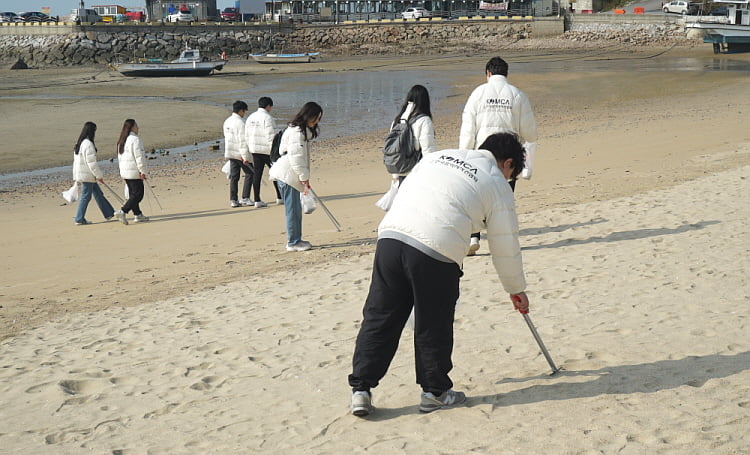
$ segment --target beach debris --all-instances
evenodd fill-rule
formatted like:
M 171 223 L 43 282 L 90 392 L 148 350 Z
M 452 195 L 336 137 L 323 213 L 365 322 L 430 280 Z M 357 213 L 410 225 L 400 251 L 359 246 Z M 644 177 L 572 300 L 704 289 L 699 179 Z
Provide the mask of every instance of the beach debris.
M 28 65 L 25 62 L 22 58 L 20 58 L 9 68 L 12 70 L 25 69 L 29 69 Z

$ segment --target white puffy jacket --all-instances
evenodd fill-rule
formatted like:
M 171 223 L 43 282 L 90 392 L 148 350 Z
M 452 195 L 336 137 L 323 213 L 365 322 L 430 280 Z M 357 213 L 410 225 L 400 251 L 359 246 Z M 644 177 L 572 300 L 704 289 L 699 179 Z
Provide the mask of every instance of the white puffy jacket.
M 485 84 L 480 85 L 471 94 L 465 106 L 462 116 L 459 145 L 459 149 L 474 149 L 480 146 L 489 135 L 500 132 L 512 132 L 518 134 L 521 142 L 526 150 L 526 164 L 523 177 L 530 178 L 536 149 L 537 133 L 535 118 L 529 100 L 523 92 L 508 82 L 506 77 L 501 75 L 492 75 Z
M 96 150 L 93 142 L 88 139 L 84 139 L 80 145 L 78 154 L 74 154 L 73 173 L 73 179 L 78 182 L 95 182 L 99 179 L 103 179 L 103 174 L 97 163 Z
M 274 119 L 265 108 L 259 108 L 256 112 L 252 113 L 247 119 L 245 123 L 246 142 L 250 153 L 265 154 L 270 154 L 272 143 L 276 128 Z
M 489 247 L 494 266 L 505 290 L 509 293 L 516 294 L 526 289 L 518 232 L 518 224 L 513 193 L 492 154 L 485 150 L 442 150 L 425 156 L 415 167 L 402 184 L 391 207 L 378 227 L 379 238 L 393 238 L 403 241 L 433 257 L 454 262 L 460 266 L 468 250 L 470 233 L 486 228 Z
M 118 161 L 120 174 L 123 179 L 133 180 L 140 179 L 140 174 L 146 174 L 146 164 L 145 151 L 139 136 L 132 132 L 127 136 L 124 146 L 124 150 L 122 154 L 118 154 Z
M 289 126 L 284 132 L 281 140 L 279 152 L 281 156 L 272 167 L 269 172 L 269 177 L 273 180 L 279 180 L 293 187 L 302 193 L 305 189 L 301 182 L 310 179 L 310 156 L 309 151 L 310 145 L 310 141 L 305 139 L 302 128 L 297 126 Z
M 247 146 L 245 134 L 245 123 L 243 118 L 236 113 L 232 113 L 232 115 L 226 119 L 223 125 L 223 131 L 225 139 L 225 158 L 241 160 L 252 162 L 252 158 Z

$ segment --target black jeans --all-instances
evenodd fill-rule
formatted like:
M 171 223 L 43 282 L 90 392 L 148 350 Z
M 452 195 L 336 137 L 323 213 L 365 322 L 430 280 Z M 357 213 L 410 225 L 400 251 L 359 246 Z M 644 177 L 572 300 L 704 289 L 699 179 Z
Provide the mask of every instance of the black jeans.
M 239 201 L 238 196 L 238 184 L 240 177 L 240 170 L 244 171 L 245 177 L 242 194 L 242 199 L 249 199 L 251 186 L 253 179 L 253 170 L 252 165 L 246 165 L 241 160 L 233 159 L 229 159 L 230 163 L 230 176 L 229 181 L 230 197 L 230 201 Z
M 415 311 L 415 330 L 414 339 L 416 379 L 424 391 L 439 395 L 451 388 L 453 384 L 448 374 L 452 368 L 453 328 L 455 306 L 459 293 L 459 282 L 462 272 L 457 264 L 438 261 L 416 249 L 397 240 L 380 238 L 377 243 L 371 284 L 363 312 L 364 318 L 357 338 L 353 360 L 353 372 L 348 378 L 349 384 L 354 391 L 365 390 L 376 387 L 386 372 L 397 350 L 401 333 L 413 307 Z
M 140 179 L 125 179 L 128 190 L 129 197 L 121 209 L 125 214 L 132 210 L 134 215 L 142 215 L 142 212 L 139 206 L 144 197 L 144 182 Z
M 265 165 L 266 166 L 271 167 L 270 155 L 266 154 L 259 154 L 253 153 L 253 167 L 254 169 L 253 186 L 255 201 L 261 201 L 260 190 L 261 182 Z M 281 200 L 281 197 L 278 186 L 275 180 L 272 182 L 276 192 L 276 198 Z

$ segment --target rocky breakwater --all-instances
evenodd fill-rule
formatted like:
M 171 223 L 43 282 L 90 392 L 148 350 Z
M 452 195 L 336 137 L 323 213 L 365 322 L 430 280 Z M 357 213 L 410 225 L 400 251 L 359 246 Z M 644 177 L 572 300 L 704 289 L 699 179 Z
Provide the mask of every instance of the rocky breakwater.
M 250 52 L 257 52 L 270 38 L 269 32 L 240 30 L 229 30 L 220 32 L 129 32 L 125 31 L 113 32 L 81 32 L 64 35 L 40 36 L 4 36 L 0 42 L 0 62 L 14 62 L 21 58 L 31 67 L 41 68 L 46 67 L 78 65 L 104 64 L 136 58 L 161 58 L 167 60 L 176 58 L 185 47 L 199 48 L 204 55 L 218 57 L 223 50 L 230 56 L 245 55 Z
M 563 37 L 568 40 L 582 42 L 605 41 L 613 41 L 625 44 L 642 46 L 655 45 L 666 45 L 691 43 L 696 40 L 687 37 L 684 26 L 674 23 L 645 24 L 607 23 L 577 23 L 573 22 L 571 29 L 564 33 Z

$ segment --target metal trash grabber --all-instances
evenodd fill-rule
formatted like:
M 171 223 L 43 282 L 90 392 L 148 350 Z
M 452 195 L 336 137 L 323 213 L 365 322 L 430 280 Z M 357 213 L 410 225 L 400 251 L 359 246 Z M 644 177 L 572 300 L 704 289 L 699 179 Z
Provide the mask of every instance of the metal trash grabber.
M 119 202 L 120 204 L 124 204 L 125 202 L 109 185 L 103 182 L 102 181 L 102 185 L 104 185 L 112 194 Z
M 553 361 L 542 340 L 534 326 L 527 311 L 521 311 L 516 305 L 516 303 L 520 302 L 520 298 L 516 296 L 512 296 L 512 298 L 514 305 L 522 315 L 532 334 L 546 359 L 552 370 L 551 376 L 555 374 L 560 370 Z
M 163 208 L 152 187 L 148 181 L 149 180 L 144 180 L 144 181 L 148 187 L 154 199 L 157 203 L 161 211 L 162 210 L 163 212 Z
M 338 232 L 341 232 L 341 226 L 337 219 L 336 219 L 323 202 L 311 187 L 308 188 L 319 203 L 327 215 L 334 225 Z

